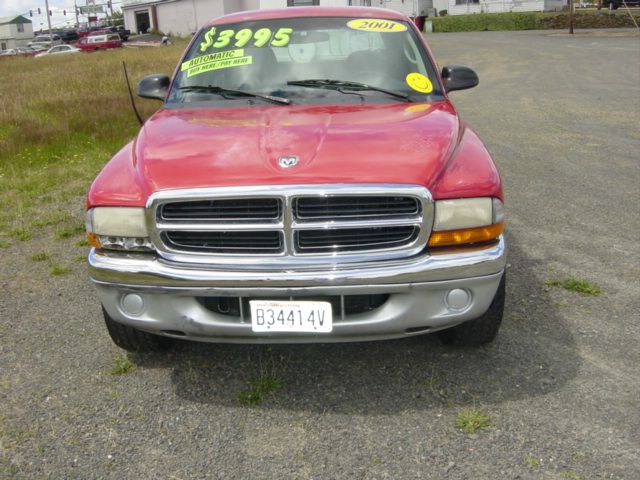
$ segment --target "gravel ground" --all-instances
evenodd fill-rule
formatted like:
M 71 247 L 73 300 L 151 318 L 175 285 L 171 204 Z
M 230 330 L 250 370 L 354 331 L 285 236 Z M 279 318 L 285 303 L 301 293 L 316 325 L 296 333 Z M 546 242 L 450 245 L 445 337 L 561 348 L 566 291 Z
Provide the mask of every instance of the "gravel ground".
M 639 289 L 640 176 L 638 158 L 640 111 L 640 45 L 636 37 L 551 36 L 548 32 L 485 32 L 428 36 L 439 63 L 463 63 L 475 68 L 482 79 L 479 88 L 452 94 L 463 116 L 476 128 L 496 158 L 505 181 L 508 206 L 509 278 L 505 324 L 493 345 L 476 349 L 447 348 L 432 337 L 351 345 L 261 346 L 181 344 L 167 355 L 128 355 L 134 369 L 123 375 L 110 374 L 117 356 L 124 355 L 107 337 L 98 304 L 73 239 L 52 241 L 44 239 L 22 242 L 0 252 L 0 477 L 37 478 L 278 478 L 352 478 L 549 479 L 640 479 Z M 280 378 L 282 386 L 258 406 L 240 406 L 235 399 L 250 381 L 268 373 Z M 479 409 L 491 419 L 491 426 L 470 435 L 454 428 L 457 414 L 464 409 Z M 579 278 L 601 287 L 602 295 L 591 297 L 547 285 L 548 279 Z M 33 262 L 30 255 L 45 249 L 73 268 L 70 274 L 50 277 L 47 262 Z M 81 213 L 80 198 L 72 210 Z

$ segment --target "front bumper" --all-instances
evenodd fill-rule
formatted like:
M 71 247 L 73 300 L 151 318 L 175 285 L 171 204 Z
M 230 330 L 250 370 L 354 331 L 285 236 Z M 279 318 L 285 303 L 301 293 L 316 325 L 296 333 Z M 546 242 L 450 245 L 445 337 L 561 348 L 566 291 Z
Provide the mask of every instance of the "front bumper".
M 498 288 L 506 263 L 506 248 L 502 236 L 496 245 L 480 250 L 416 257 L 404 260 L 344 266 L 290 270 L 244 266 L 237 269 L 196 266 L 170 263 L 154 256 L 108 253 L 92 250 L 89 256 L 89 271 L 105 310 L 114 320 L 139 329 L 163 335 L 202 341 L 241 343 L 291 343 L 357 341 L 403 337 L 443 329 L 480 316 L 487 310 Z M 358 295 L 388 294 L 390 298 L 381 306 L 368 312 L 334 318 L 333 331 L 327 334 L 259 334 L 252 332 L 249 316 L 235 317 L 216 313 L 206 308 L 196 297 L 240 297 L 286 299 L 299 297 Z M 468 297 L 467 304 L 451 306 L 447 296 L 454 289 L 465 291 Z

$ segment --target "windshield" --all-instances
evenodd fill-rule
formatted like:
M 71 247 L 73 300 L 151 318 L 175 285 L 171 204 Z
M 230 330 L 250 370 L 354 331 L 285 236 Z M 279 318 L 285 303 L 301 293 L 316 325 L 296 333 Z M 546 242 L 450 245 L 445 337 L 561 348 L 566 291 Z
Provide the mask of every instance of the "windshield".
M 267 96 L 283 104 L 320 103 L 347 103 L 416 101 L 421 102 L 443 99 L 443 95 L 434 68 L 414 31 L 404 22 L 381 19 L 361 19 L 334 17 L 305 17 L 250 21 L 205 27 L 187 51 L 174 80 L 168 99 L 168 106 L 186 103 L 209 102 L 239 102 L 244 105 L 262 103 Z

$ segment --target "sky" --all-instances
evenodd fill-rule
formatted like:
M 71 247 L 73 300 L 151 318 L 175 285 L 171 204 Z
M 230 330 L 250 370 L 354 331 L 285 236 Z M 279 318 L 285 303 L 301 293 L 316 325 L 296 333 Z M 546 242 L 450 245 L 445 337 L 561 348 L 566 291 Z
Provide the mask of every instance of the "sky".
M 38 31 L 41 27 L 47 29 L 47 20 L 45 10 L 45 0 L 0 0 L 0 17 L 12 16 L 21 14 L 30 19 L 33 23 L 33 30 Z M 74 0 L 49 0 L 49 7 L 52 12 L 51 22 L 53 28 L 60 27 L 71 26 L 75 25 Z M 121 0 L 114 0 L 113 3 L 114 10 L 120 8 Z M 77 0 L 78 6 L 85 5 L 87 0 Z M 104 3 L 106 8 L 106 0 L 96 0 L 96 4 Z M 86 21 L 86 17 L 81 15 L 79 18 L 80 22 Z M 38 16 L 37 9 L 39 6 L 42 14 Z M 29 10 L 33 11 L 33 17 L 29 17 Z M 66 16 L 63 15 L 63 10 L 66 10 Z

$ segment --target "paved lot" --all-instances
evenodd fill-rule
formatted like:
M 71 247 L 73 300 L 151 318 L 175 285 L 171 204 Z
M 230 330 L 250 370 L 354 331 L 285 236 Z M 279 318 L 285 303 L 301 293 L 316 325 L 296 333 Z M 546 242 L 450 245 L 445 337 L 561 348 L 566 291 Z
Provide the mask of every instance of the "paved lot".
M 130 356 L 135 370 L 119 377 L 109 373 L 120 350 L 111 344 L 101 322 L 100 311 L 81 263 L 76 261 L 73 275 L 49 277 L 47 267 L 28 258 L 45 245 L 33 239 L 0 253 L 0 477 L 41 478 L 321 478 L 449 478 L 453 479 L 540 478 L 547 479 L 640 478 L 639 291 L 640 176 L 638 148 L 640 117 L 640 44 L 637 38 L 549 36 L 539 32 L 506 33 L 433 34 L 429 38 L 440 63 L 466 63 L 477 70 L 482 82 L 478 88 L 452 95 L 464 117 L 481 133 L 503 172 L 508 204 L 510 259 L 507 313 L 501 334 L 493 345 L 479 349 L 450 349 L 429 337 L 371 344 L 257 347 L 183 344 L 169 355 Z M 238 406 L 236 396 L 252 379 L 271 372 L 282 380 L 282 388 L 257 407 Z M 456 414 L 465 408 L 478 408 L 490 417 L 493 427 L 469 435 L 454 429 Z M 603 293 L 595 298 L 544 285 L 549 279 L 573 277 L 599 285 Z M 72 263 L 79 252 L 73 240 L 54 244 Z

